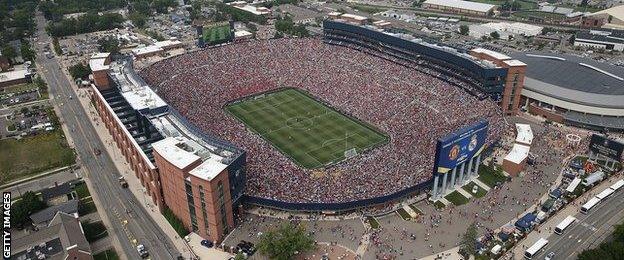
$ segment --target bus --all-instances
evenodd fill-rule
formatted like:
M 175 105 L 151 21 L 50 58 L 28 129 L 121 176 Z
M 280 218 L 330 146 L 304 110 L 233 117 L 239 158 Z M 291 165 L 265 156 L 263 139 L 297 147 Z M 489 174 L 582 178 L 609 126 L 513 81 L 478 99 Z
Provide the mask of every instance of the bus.
M 526 250 L 524 256 L 526 259 L 530 259 L 548 244 L 548 240 L 544 239 L 545 238 L 541 238 L 536 242 L 531 246 L 531 247 Z
M 612 189 L 615 191 L 616 191 L 623 186 L 624 186 L 624 179 L 617 181 L 616 183 L 609 187 Z
M 562 235 L 563 231 L 569 226 L 577 219 L 572 216 L 568 216 L 561 222 L 557 225 L 554 231 L 554 233 L 559 234 L 557 235 Z
M 600 201 L 600 199 L 595 197 L 591 199 L 581 207 L 580 212 L 584 214 L 587 214 L 589 210 L 599 203 Z
M 615 191 L 609 187 L 607 188 L 595 196 L 597 197 L 595 198 L 599 198 L 597 199 L 603 200 L 609 196 Z

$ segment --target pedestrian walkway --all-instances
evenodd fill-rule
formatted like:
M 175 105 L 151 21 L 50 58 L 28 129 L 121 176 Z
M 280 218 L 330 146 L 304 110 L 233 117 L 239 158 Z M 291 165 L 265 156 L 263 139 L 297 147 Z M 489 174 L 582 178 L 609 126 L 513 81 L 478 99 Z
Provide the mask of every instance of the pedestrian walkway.
M 408 205 L 404 205 L 402 208 L 409 214 L 412 219 L 413 219 L 417 218 L 418 214 L 410 207 Z
M 462 188 L 460 187 L 459 186 L 456 190 L 461 194 L 468 199 L 471 199 L 473 196 L 468 192 Z
M 482 182 L 477 178 L 474 178 L 472 181 L 480 187 L 484 189 L 487 193 L 488 192 L 492 189 L 489 186 Z
M 365 233 L 362 237 L 359 244 L 357 249 L 355 253 L 357 256 L 362 257 L 365 253 L 367 250 L 370 243 L 370 233 Z

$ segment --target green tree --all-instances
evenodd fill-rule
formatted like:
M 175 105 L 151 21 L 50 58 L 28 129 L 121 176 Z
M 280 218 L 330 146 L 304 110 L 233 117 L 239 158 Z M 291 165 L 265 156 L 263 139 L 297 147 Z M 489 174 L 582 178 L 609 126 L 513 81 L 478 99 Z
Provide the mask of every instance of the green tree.
M 21 42 L 21 46 L 20 51 L 24 60 L 33 61 L 35 60 L 36 55 L 34 51 L 32 49 L 29 42 L 24 40 Z
M 465 25 L 461 25 L 459 29 L 459 33 L 462 35 L 468 35 L 469 33 L 469 26 L 464 24 Z
M 490 37 L 494 39 L 495 39 L 495 40 L 500 38 L 500 34 L 496 31 L 492 31 L 494 32 L 490 33 Z
M 239 252 L 234 258 L 234 260 L 245 260 L 245 256 L 241 253 Z
M 470 255 L 475 255 L 477 250 L 476 246 L 477 236 L 477 229 L 475 223 L 471 223 L 468 227 L 465 234 L 462 237 L 461 243 L 460 246 L 460 254 L 461 254 L 466 258 L 464 259 L 468 259 Z
M 74 79 L 86 79 L 91 72 L 90 68 L 86 66 L 81 63 L 79 63 L 75 65 L 70 67 L 69 70 L 69 71 L 71 75 Z
M 21 199 L 13 203 L 11 211 L 12 214 L 11 219 L 11 225 L 17 227 L 23 227 L 31 221 L 29 217 L 30 215 L 47 207 L 46 203 L 41 200 L 34 192 L 28 191 L 21 196 Z
M 147 16 L 141 13 L 137 12 L 132 12 L 129 16 L 129 18 L 135 26 L 139 28 L 143 28 L 145 25 L 147 20 Z
M 17 55 L 17 54 L 14 49 L 11 45 L 10 45 L 7 44 L 2 47 L 2 52 L 1 50 L 2 56 L 3 56 L 12 61 Z
M 301 225 L 294 225 L 290 223 L 281 224 L 277 229 L 272 229 L 266 232 L 261 236 L 257 246 L 259 251 L 271 259 L 284 260 L 292 259 L 295 254 L 308 251 L 314 248 L 314 240 L 306 231 L 305 227 Z
M 118 53 L 120 48 L 119 46 L 119 42 L 116 38 L 112 37 L 106 37 L 98 40 L 98 46 L 99 44 L 98 50 L 101 52 L 109 52 L 113 54 L 114 54 Z

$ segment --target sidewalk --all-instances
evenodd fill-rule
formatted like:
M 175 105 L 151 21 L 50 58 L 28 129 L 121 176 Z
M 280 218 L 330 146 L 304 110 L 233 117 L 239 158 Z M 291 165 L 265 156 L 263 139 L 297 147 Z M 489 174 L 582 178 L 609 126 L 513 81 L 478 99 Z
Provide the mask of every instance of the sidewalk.
M 137 178 L 134 175 L 133 171 L 129 166 L 115 144 L 104 125 L 100 120 L 94 107 L 92 106 L 88 95 L 84 89 L 79 89 L 76 96 L 87 113 L 102 142 L 105 144 L 103 148 L 107 149 L 110 156 L 113 162 L 121 175 L 124 176 L 129 185 L 129 189 L 137 199 L 139 203 L 156 223 L 170 239 L 176 248 L 183 256 L 187 257 L 193 253 L 183 240 L 183 238 L 178 237 L 176 232 L 169 223 L 153 204 L 150 196 L 144 193 L 144 189 Z

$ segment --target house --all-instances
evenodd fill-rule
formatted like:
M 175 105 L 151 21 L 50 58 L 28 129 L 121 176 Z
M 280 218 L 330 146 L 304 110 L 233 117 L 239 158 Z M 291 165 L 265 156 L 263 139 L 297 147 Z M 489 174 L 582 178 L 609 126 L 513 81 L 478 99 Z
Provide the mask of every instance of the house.
M 63 203 L 49 207 L 45 209 L 30 215 L 30 218 L 35 226 L 40 228 L 48 225 L 58 212 L 61 212 L 78 217 L 78 200 L 74 199 Z
M 68 201 L 69 201 L 69 197 L 72 191 L 70 184 L 66 182 L 60 185 L 57 185 L 41 190 L 42 199 L 49 205 L 60 205 Z
M 90 246 L 85 236 L 83 228 L 78 217 L 68 214 L 62 212 L 58 212 L 46 227 L 42 228 L 37 231 L 25 236 L 12 240 L 11 251 L 11 259 L 50 259 L 59 260 L 63 259 L 84 260 L 92 260 L 93 258 Z

